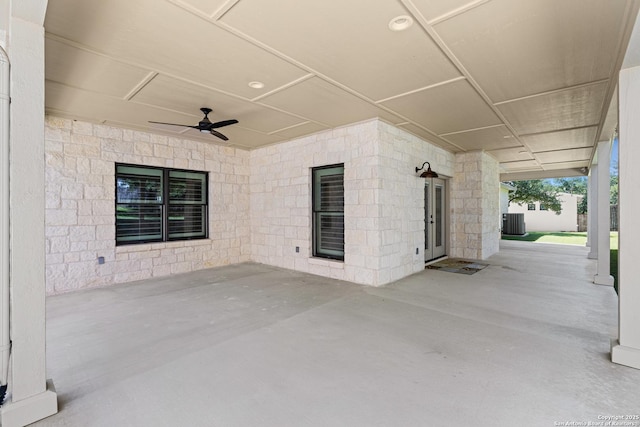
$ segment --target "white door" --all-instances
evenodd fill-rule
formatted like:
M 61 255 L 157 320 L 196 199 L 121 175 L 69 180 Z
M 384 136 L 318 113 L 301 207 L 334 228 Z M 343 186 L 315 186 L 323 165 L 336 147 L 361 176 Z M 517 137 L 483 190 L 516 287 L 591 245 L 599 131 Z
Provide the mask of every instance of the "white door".
M 445 227 L 446 200 L 445 181 L 438 178 L 427 178 L 425 181 L 425 188 L 424 192 L 425 202 L 425 249 L 424 256 L 426 261 L 441 257 L 445 255 L 446 228 Z

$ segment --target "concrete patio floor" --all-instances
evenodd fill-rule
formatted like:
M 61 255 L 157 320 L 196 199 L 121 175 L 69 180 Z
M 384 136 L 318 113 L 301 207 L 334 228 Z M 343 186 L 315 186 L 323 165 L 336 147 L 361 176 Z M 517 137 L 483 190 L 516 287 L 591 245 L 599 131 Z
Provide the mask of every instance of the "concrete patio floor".
M 40 426 L 303 426 L 553 426 L 566 421 L 598 423 L 605 416 L 640 414 L 640 371 L 609 362 L 609 340 L 617 335 L 617 297 L 612 289 L 591 284 L 595 266 L 584 247 L 502 241 L 500 253 L 490 258 L 488 267 L 471 276 L 429 269 L 382 288 L 371 288 L 257 264 L 244 264 L 51 297 L 47 301 L 47 369 L 58 390 L 60 413 L 33 425 Z

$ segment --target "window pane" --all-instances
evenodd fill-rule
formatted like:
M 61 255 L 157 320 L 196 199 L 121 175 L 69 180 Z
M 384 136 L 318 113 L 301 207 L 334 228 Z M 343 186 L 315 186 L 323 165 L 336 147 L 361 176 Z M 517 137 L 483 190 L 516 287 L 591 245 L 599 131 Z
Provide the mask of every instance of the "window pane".
M 183 204 L 203 204 L 206 200 L 206 173 L 201 173 L 181 171 L 170 171 L 169 176 L 169 202 L 172 204 L 176 203 Z
M 343 174 L 338 175 L 324 175 L 320 176 L 320 211 L 344 211 Z
M 116 191 L 117 203 L 144 204 L 158 204 L 162 203 L 162 195 L 163 191 L 162 184 L 162 170 L 150 168 L 142 168 L 126 166 L 117 166 Z
M 344 255 L 344 215 L 336 213 L 318 213 L 317 245 L 319 253 L 338 256 Z
M 314 211 L 323 211 L 344 212 L 344 168 L 341 166 L 314 170 Z
M 168 235 L 170 239 L 181 238 L 206 237 L 206 206 L 180 205 L 170 205 L 168 219 Z
M 162 240 L 162 206 L 135 205 L 119 204 L 116 208 L 116 242 L 131 242 L 155 240 Z

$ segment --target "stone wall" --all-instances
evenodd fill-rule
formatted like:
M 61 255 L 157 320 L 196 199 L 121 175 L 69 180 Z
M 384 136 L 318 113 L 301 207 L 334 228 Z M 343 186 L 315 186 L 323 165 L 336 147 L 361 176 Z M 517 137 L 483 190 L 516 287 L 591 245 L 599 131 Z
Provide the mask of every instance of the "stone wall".
M 46 185 L 46 281 L 49 294 L 130 281 L 236 263 L 250 260 L 249 181 L 249 153 L 246 151 L 188 140 L 51 117 L 47 117 L 45 133 Z M 209 239 L 178 242 L 115 246 L 115 162 L 209 171 Z M 97 257 L 104 257 L 106 263 L 98 264 Z
M 374 120 L 317 134 L 296 140 L 252 151 L 251 158 L 252 259 L 258 262 L 375 286 L 391 282 L 424 268 L 424 180 L 417 178 L 414 167 L 427 159 L 445 175 L 453 173 L 453 155 L 402 130 L 377 120 Z M 311 168 L 344 162 L 345 168 L 345 257 L 344 262 L 312 258 L 311 202 Z
M 415 168 L 421 166 L 425 161 L 429 161 L 433 169 L 444 179 L 453 175 L 455 156 L 451 153 L 444 150 L 391 125 L 379 121 L 381 171 L 380 176 L 380 193 L 379 197 L 381 214 L 380 226 L 381 232 L 381 270 L 379 274 L 382 283 L 391 282 L 424 269 L 424 249 L 425 245 L 424 218 L 424 192 L 425 180 L 415 172 Z
M 480 259 L 485 259 L 499 251 L 499 246 L 501 235 L 500 198 L 499 194 L 500 178 L 499 162 L 494 158 L 488 154 L 483 152 L 481 156 L 482 186 L 482 194 L 481 198 L 482 208 L 482 241 L 480 251 Z
M 499 169 L 497 160 L 486 153 L 479 151 L 456 154 L 455 172 L 451 187 L 451 245 L 450 256 L 471 259 L 485 259 L 498 251 L 500 235 Z
M 380 234 L 377 226 L 380 214 L 377 202 L 378 180 L 377 132 L 376 120 L 320 133 L 292 141 L 251 151 L 251 202 L 252 258 L 257 262 L 365 284 L 378 284 L 377 271 L 379 267 L 379 246 Z M 344 163 L 345 235 L 345 262 L 312 257 L 311 196 L 311 168 Z
M 355 124 L 249 152 L 200 142 L 50 117 L 46 125 L 46 252 L 47 292 L 51 294 L 248 261 L 253 261 L 373 286 L 392 282 L 424 268 L 424 180 L 417 176 L 414 169 L 426 160 L 448 182 L 450 198 L 450 238 L 448 254 L 455 257 L 485 258 L 498 250 L 499 185 L 498 162 L 481 152 L 454 155 L 389 124 L 376 120 Z M 178 242 L 115 246 L 115 162 L 209 171 L 209 239 Z M 345 165 L 345 262 L 313 257 L 311 221 L 311 168 L 340 163 Z M 99 265 L 97 257 L 104 257 L 105 263 Z

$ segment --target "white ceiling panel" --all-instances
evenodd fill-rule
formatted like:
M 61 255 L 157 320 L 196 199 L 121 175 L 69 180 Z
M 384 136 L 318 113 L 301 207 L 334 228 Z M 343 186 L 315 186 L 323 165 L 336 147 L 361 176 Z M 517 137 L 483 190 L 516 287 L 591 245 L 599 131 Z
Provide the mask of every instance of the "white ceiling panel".
M 544 169 L 548 171 L 562 169 L 560 170 L 571 169 L 579 169 L 586 168 L 589 164 L 589 160 L 578 160 L 580 161 L 568 162 L 548 163 L 544 165 Z M 584 173 L 581 174 L 584 175 Z
M 584 160 L 582 161 L 562 162 L 546 164 L 544 165 L 544 169 L 549 171 L 554 170 L 578 169 L 586 168 L 589 164 L 589 160 Z M 570 176 L 568 175 L 558 175 L 561 176 Z M 582 172 L 581 175 L 585 175 Z
M 344 125 L 364 120 L 371 117 L 380 117 L 392 123 L 398 123 L 402 121 L 400 118 L 368 103 L 353 95 L 343 91 L 333 85 L 318 78 L 312 78 L 269 96 L 261 99 L 259 102 L 286 111 L 294 111 L 306 118 L 332 127 Z
M 413 4 L 417 7 L 422 15 L 429 21 L 439 18 L 451 15 L 452 13 L 478 3 L 478 0 L 473 1 L 467 0 L 413 0 Z
M 383 102 L 382 104 L 415 122 L 422 125 L 437 134 L 441 134 L 501 124 L 501 122 L 493 111 L 476 92 L 466 80 L 458 80 L 447 84 L 420 91 Z
M 211 16 L 227 2 L 227 0 L 168 0 L 180 5 L 184 5 L 185 7 L 194 9 L 207 16 Z
M 222 22 L 298 61 L 373 100 L 379 100 L 418 89 L 459 76 L 459 72 L 418 24 L 405 31 L 395 32 L 388 29 L 388 23 L 394 17 L 407 14 L 407 10 L 397 1 L 376 2 L 374 7 L 369 0 L 330 0 L 316 1 L 280 0 L 276 3 L 262 0 L 242 0 L 221 18 Z M 303 35 L 297 38 L 291 34 Z
M 557 151 L 552 151 L 536 153 L 535 155 L 542 163 L 547 164 L 549 163 L 560 162 L 579 161 L 584 160 L 589 161 L 593 148 L 579 148 L 577 149 L 573 149 Z
M 500 177 L 500 181 L 508 181 L 529 180 L 534 179 L 557 178 L 564 177 L 585 176 L 580 167 L 576 169 L 568 168 L 570 169 L 559 169 L 544 171 L 546 170 L 528 171 L 501 172 Z
M 452 142 L 466 150 L 477 150 L 482 149 L 489 150 L 514 147 L 522 147 L 522 145 L 504 125 L 499 125 L 486 128 L 478 129 L 450 134 L 440 135 L 443 138 Z
M 80 90 L 53 82 L 47 81 L 45 87 L 45 101 L 48 112 L 54 111 L 66 113 L 67 116 L 83 118 L 93 118 L 92 121 L 101 122 L 108 120 L 123 123 L 129 123 L 143 125 L 150 121 L 172 122 L 174 120 L 187 123 L 194 119 L 192 115 L 181 114 L 154 107 L 143 108 L 119 98 Z
M 283 139 L 292 139 L 300 137 L 325 130 L 328 128 L 313 122 L 306 122 L 299 125 L 292 127 L 280 130 L 274 133 L 274 136 Z
M 532 160 L 533 158 L 532 154 L 524 148 L 509 148 L 505 149 L 501 149 L 488 151 L 488 153 L 498 160 L 500 162 L 510 162 L 528 160 Z
M 533 160 L 523 160 L 525 161 L 504 162 L 500 164 L 504 171 L 528 170 L 542 170 L 537 161 Z
M 202 117 L 199 109 L 204 106 L 214 110 L 209 116 L 211 121 L 225 120 L 242 117 L 241 126 L 261 132 L 267 133 L 306 122 L 305 120 L 241 99 L 233 97 L 186 82 L 164 76 L 158 76 L 150 82 L 133 97 L 132 101 L 150 105 L 154 105 L 192 115 Z
M 410 123 L 404 123 L 398 126 L 404 129 L 413 134 L 433 144 L 437 145 L 453 152 L 456 152 L 460 151 L 460 147 L 456 146 L 441 138 L 433 134 L 426 131 L 420 127 Z
M 541 134 L 531 135 L 521 137 L 521 140 L 534 152 L 558 150 L 573 148 L 581 148 L 593 146 L 597 130 L 597 126 L 592 126 L 584 128 L 573 129 L 555 132 L 550 132 Z
M 435 26 L 437 32 L 447 45 L 494 102 L 497 102 L 611 77 L 618 50 L 620 32 L 612 30 L 621 28 L 625 25 L 627 1 L 577 0 L 493 0 Z
M 248 86 L 249 81 L 259 80 L 265 84 L 263 93 L 284 85 L 305 75 L 302 70 L 231 34 L 169 2 L 153 0 L 111 0 L 107 2 L 99 0 L 57 0 L 49 3 L 45 27 L 47 32 L 72 40 L 80 40 L 82 44 L 103 53 L 133 64 L 143 64 L 152 70 L 181 77 L 207 86 L 249 98 L 261 94 Z
M 60 42 L 47 37 L 45 44 L 46 79 L 78 88 L 120 97 L 124 97 L 149 74 L 149 70 L 119 62 L 110 58 L 94 54 Z
M 607 88 L 607 82 L 589 85 L 527 98 L 501 104 L 497 106 L 519 135 L 537 133 L 582 127 L 594 125 L 599 123 L 604 99 Z

